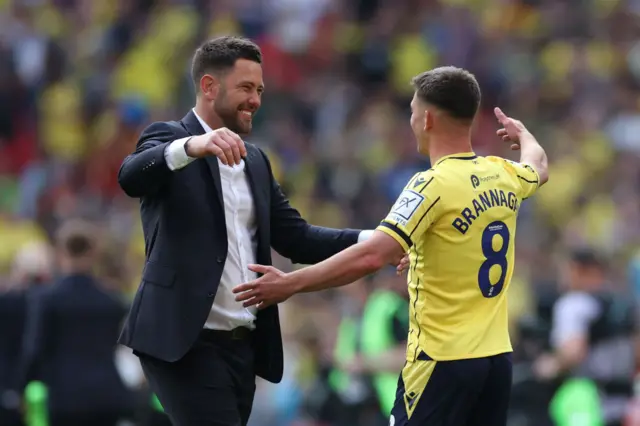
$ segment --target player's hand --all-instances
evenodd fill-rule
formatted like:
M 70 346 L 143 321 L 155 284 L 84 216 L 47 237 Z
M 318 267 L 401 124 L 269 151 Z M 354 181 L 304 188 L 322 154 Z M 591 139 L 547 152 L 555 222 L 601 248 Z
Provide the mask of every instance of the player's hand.
M 498 121 L 502 127 L 496 133 L 502 140 L 511 144 L 511 150 L 520 150 L 520 143 L 522 136 L 529 133 L 529 132 L 522 122 L 513 118 L 507 116 L 499 107 L 494 108 L 494 113 Z
M 262 265 L 249 265 L 249 270 L 263 274 L 260 278 L 247 283 L 236 286 L 232 291 L 237 295 L 235 300 L 243 303 L 244 307 L 256 306 L 260 309 L 279 303 L 283 302 L 291 297 L 295 292 L 293 285 L 288 278 L 288 275 L 274 267 Z
M 409 268 L 410 264 L 409 254 L 407 253 L 406 253 L 401 260 L 397 267 L 397 275 L 401 275 Z
M 185 147 L 188 156 L 194 158 L 200 158 L 208 156 L 217 156 L 223 164 L 228 165 L 240 164 L 242 158 L 246 156 L 246 148 L 244 142 L 238 134 L 226 128 L 220 128 L 208 133 L 191 138 L 187 143 Z

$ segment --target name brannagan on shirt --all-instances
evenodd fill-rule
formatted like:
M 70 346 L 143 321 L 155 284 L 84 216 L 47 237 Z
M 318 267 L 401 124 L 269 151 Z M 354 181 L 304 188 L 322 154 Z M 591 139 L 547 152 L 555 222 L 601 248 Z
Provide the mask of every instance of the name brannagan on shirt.
M 489 356 L 512 351 L 508 330 L 506 294 L 513 274 L 514 250 L 517 216 L 521 202 L 533 194 L 539 186 L 539 176 L 530 166 L 497 157 L 480 157 L 471 152 L 443 157 L 429 170 L 416 174 L 407 184 L 388 214 L 377 229 L 390 235 L 410 253 L 411 265 L 408 275 L 410 302 L 410 326 L 407 349 L 407 361 L 414 361 L 422 353 L 436 361 L 463 359 Z

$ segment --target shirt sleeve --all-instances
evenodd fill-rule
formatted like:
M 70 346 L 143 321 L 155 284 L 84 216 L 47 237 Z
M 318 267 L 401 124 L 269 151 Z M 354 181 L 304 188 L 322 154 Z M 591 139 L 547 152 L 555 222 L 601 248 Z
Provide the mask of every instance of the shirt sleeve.
M 592 323 L 600 314 L 600 309 L 599 305 L 595 299 L 587 294 L 575 292 L 577 293 L 569 293 L 561 297 L 556 303 L 553 308 L 551 339 L 552 346 L 557 349 L 570 340 L 579 337 L 588 337 L 589 329 Z
M 501 162 L 506 170 L 517 180 L 521 190 L 521 198 L 524 199 L 528 198 L 534 194 L 539 187 L 540 179 L 538 172 L 530 165 L 516 162 L 498 157 L 486 157 L 493 161 L 497 161 Z
M 419 173 L 413 177 L 400 195 L 387 216 L 376 229 L 391 236 L 407 251 L 424 233 L 438 217 L 440 197 L 437 193 L 434 177 L 428 173 Z
M 196 159 L 191 157 L 186 154 L 185 146 L 186 142 L 192 137 L 186 137 L 184 138 L 178 139 L 169 144 L 165 150 L 164 154 L 167 165 L 170 170 L 174 171 L 183 168 L 190 163 Z

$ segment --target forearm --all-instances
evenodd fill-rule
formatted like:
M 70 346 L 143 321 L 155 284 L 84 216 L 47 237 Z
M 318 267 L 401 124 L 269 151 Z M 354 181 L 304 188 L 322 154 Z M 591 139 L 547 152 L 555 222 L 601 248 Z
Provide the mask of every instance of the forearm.
M 324 290 L 329 288 L 338 287 L 351 283 L 382 268 L 386 263 L 384 258 L 373 250 L 371 244 L 364 243 L 353 246 L 322 262 L 315 265 L 304 268 L 289 274 L 291 282 L 295 283 L 296 293 L 312 292 Z
M 537 171 L 540 177 L 540 186 L 548 181 L 548 162 L 546 152 L 532 135 L 528 134 L 523 136 L 520 142 L 520 149 L 521 153 L 520 158 L 520 163 L 529 165 Z

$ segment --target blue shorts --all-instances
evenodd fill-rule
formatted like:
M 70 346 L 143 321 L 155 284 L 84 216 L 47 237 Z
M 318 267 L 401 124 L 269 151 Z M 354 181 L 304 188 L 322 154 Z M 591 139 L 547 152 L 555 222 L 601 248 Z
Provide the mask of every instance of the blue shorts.
M 417 360 L 406 364 L 400 376 L 394 407 L 391 413 L 390 426 L 506 426 L 509 401 L 512 383 L 512 362 L 510 352 L 489 357 L 449 361 L 434 361 L 422 352 Z

